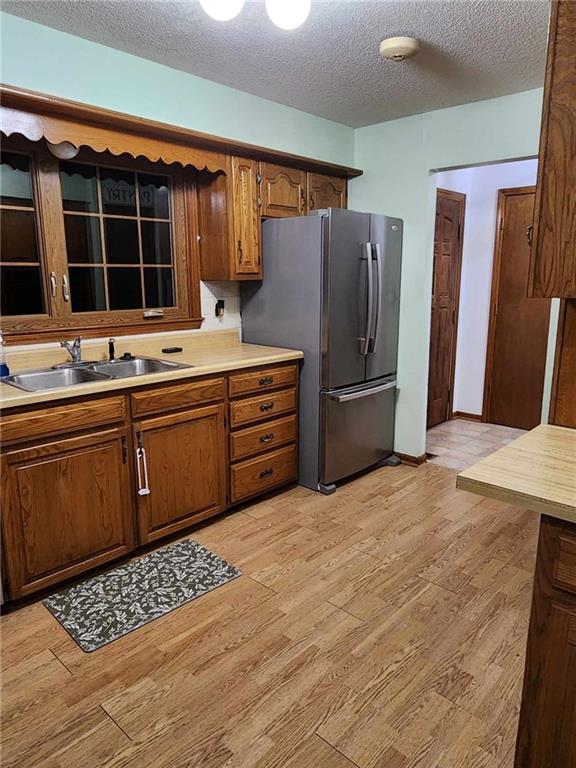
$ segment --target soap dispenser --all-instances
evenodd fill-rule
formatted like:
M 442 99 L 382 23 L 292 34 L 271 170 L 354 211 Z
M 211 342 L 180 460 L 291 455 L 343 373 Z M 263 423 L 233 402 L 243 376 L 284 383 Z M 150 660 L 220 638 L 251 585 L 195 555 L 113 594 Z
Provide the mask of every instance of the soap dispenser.
M 0 378 L 4 378 L 8 376 L 10 372 L 8 367 L 4 345 L 3 336 L 0 330 Z

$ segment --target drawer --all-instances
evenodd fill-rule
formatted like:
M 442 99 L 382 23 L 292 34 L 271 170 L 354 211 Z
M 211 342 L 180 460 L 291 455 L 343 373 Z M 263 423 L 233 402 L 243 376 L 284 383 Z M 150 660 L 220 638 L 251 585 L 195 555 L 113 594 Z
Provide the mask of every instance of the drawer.
M 576 537 L 570 536 L 563 533 L 558 536 L 558 546 L 559 546 L 557 558 L 554 563 L 553 576 L 553 582 L 556 587 L 576 594 Z
M 296 441 L 297 429 L 296 414 L 283 419 L 267 422 L 262 425 L 241 430 L 230 435 L 230 460 L 235 461 L 267 451 Z
M 269 419 L 279 414 L 287 413 L 296 410 L 296 389 L 292 389 L 271 393 L 257 397 L 248 398 L 230 403 L 230 422 L 232 427 L 236 427 L 251 423 Z
M 229 378 L 229 391 L 230 397 L 235 397 L 280 388 L 292 387 L 296 385 L 297 377 L 297 366 L 286 366 L 282 367 L 246 372 L 232 375 Z
M 284 484 L 296 479 L 297 475 L 297 453 L 295 444 L 260 457 L 242 462 L 231 467 L 231 493 L 232 503 L 264 492 L 275 486 Z
M 189 382 L 175 385 L 138 391 L 131 393 L 131 407 L 133 416 L 140 416 L 159 412 L 163 412 L 185 407 L 220 401 L 225 398 L 225 381 L 223 377 L 215 378 Z
M 126 421 L 126 399 L 122 396 L 118 396 L 83 402 L 76 402 L 55 407 L 45 408 L 14 414 L 3 415 L 0 423 L 2 444 L 21 442 L 96 427 L 102 425 Z

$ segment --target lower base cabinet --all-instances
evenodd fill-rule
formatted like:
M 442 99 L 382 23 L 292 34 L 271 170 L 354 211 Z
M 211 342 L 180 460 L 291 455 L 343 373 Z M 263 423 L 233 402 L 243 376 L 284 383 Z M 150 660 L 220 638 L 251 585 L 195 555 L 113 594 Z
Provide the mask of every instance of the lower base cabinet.
M 184 528 L 201 519 L 226 510 L 226 481 L 227 465 L 224 403 L 173 414 L 145 419 L 133 424 L 140 543 L 148 543 Z
M 110 429 L 86 435 L 48 442 L 29 448 L 5 451 L 2 458 L 3 518 L 4 549 L 12 599 L 22 597 L 129 553 L 134 546 L 132 497 L 128 456 L 128 437 L 125 429 Z

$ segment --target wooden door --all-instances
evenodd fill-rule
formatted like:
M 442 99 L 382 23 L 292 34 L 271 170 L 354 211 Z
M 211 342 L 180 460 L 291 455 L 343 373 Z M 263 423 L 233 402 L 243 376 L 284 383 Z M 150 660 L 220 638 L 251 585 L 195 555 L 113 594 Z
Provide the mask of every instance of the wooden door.
M 466 196 L 460 193 L 438 189 L 437 194 L 434 253 L 428 394 L 428 405 L 427 424 L 429 428 L 447 420 L 451 416 L 455 361 L 457 321 L 459 299 L 465 205 Z
M 529 295 L 535 297 L 576 298 L 576 163 L 574 159 L 576 155 L 576 3 L 572 0 L 559 0 L 552 3 L 544 95 L 536 201 L 534 212 L 534 231 L 532 257 L 528 286 Z
M 549 325 L 550 300 L 526 298 L 526 289 L 529 269 L 530 251 L 527 236 L 527 229 L 533 221 L 534 187 L 499 190 L 496 245 L 494 257 L 491 308 L 488 341 L 485 386 L 484 421 L 524 429 L 531 429 L 540 423 Z
M 306 213 L 306 173 L 301 170 L 264 162 L 260 164 L 261 186 L 262 216 L 277 217 L 283 217 L 303 215 Z
M 308 210 L 331 208 L 347 208 L 347 180 L 342 178 L 313 173 L 307 173 L 307 192 Z
M 140 543 L 147 543 L 191 525 L 195 521 L 218 513 L 226 509 L 226 482 L 227 460 L 224 419 L 224 403 L 169 415 L 146 419 L 133 424 L 137 471 L 137 491 Z M 137 447 L 144 449 L 144 455 L 138 456 Z
M 233 196 L 234 261 L 234 277 L 240 278 L 248 276 L 252 279 L 261 278 L 260 255 L 260 218 L 257 181 L 257 161 L 233 156 L 232 162 Z
M 74 438 L 63 439 L 29 448 L 5 452 L 2 458 L 3 515 L 2 522 L 11 599 L 21 597 L 128 553 L 134 546 L 134 522 L 126 430 L 112 429 Z

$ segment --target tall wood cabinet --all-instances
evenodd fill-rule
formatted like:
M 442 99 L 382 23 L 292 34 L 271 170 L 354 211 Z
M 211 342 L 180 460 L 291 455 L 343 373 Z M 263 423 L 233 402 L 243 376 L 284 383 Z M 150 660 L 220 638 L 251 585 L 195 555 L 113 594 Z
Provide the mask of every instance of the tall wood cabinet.
M 551 14 L 540 148 L 528 295 L 534 297 L 576 298 L 576 28 L 576 3 L 571 0 L 554 0 L 551 5 Z
M 4 543 L 11 597 L 21 597 L 127 554 L 134 546 L 132 501 L 127 434 L 125 428 L 114 428 L 85 435 L 60 439 L 20 449 L 6 450 L 2 457 L 3 517 Z

